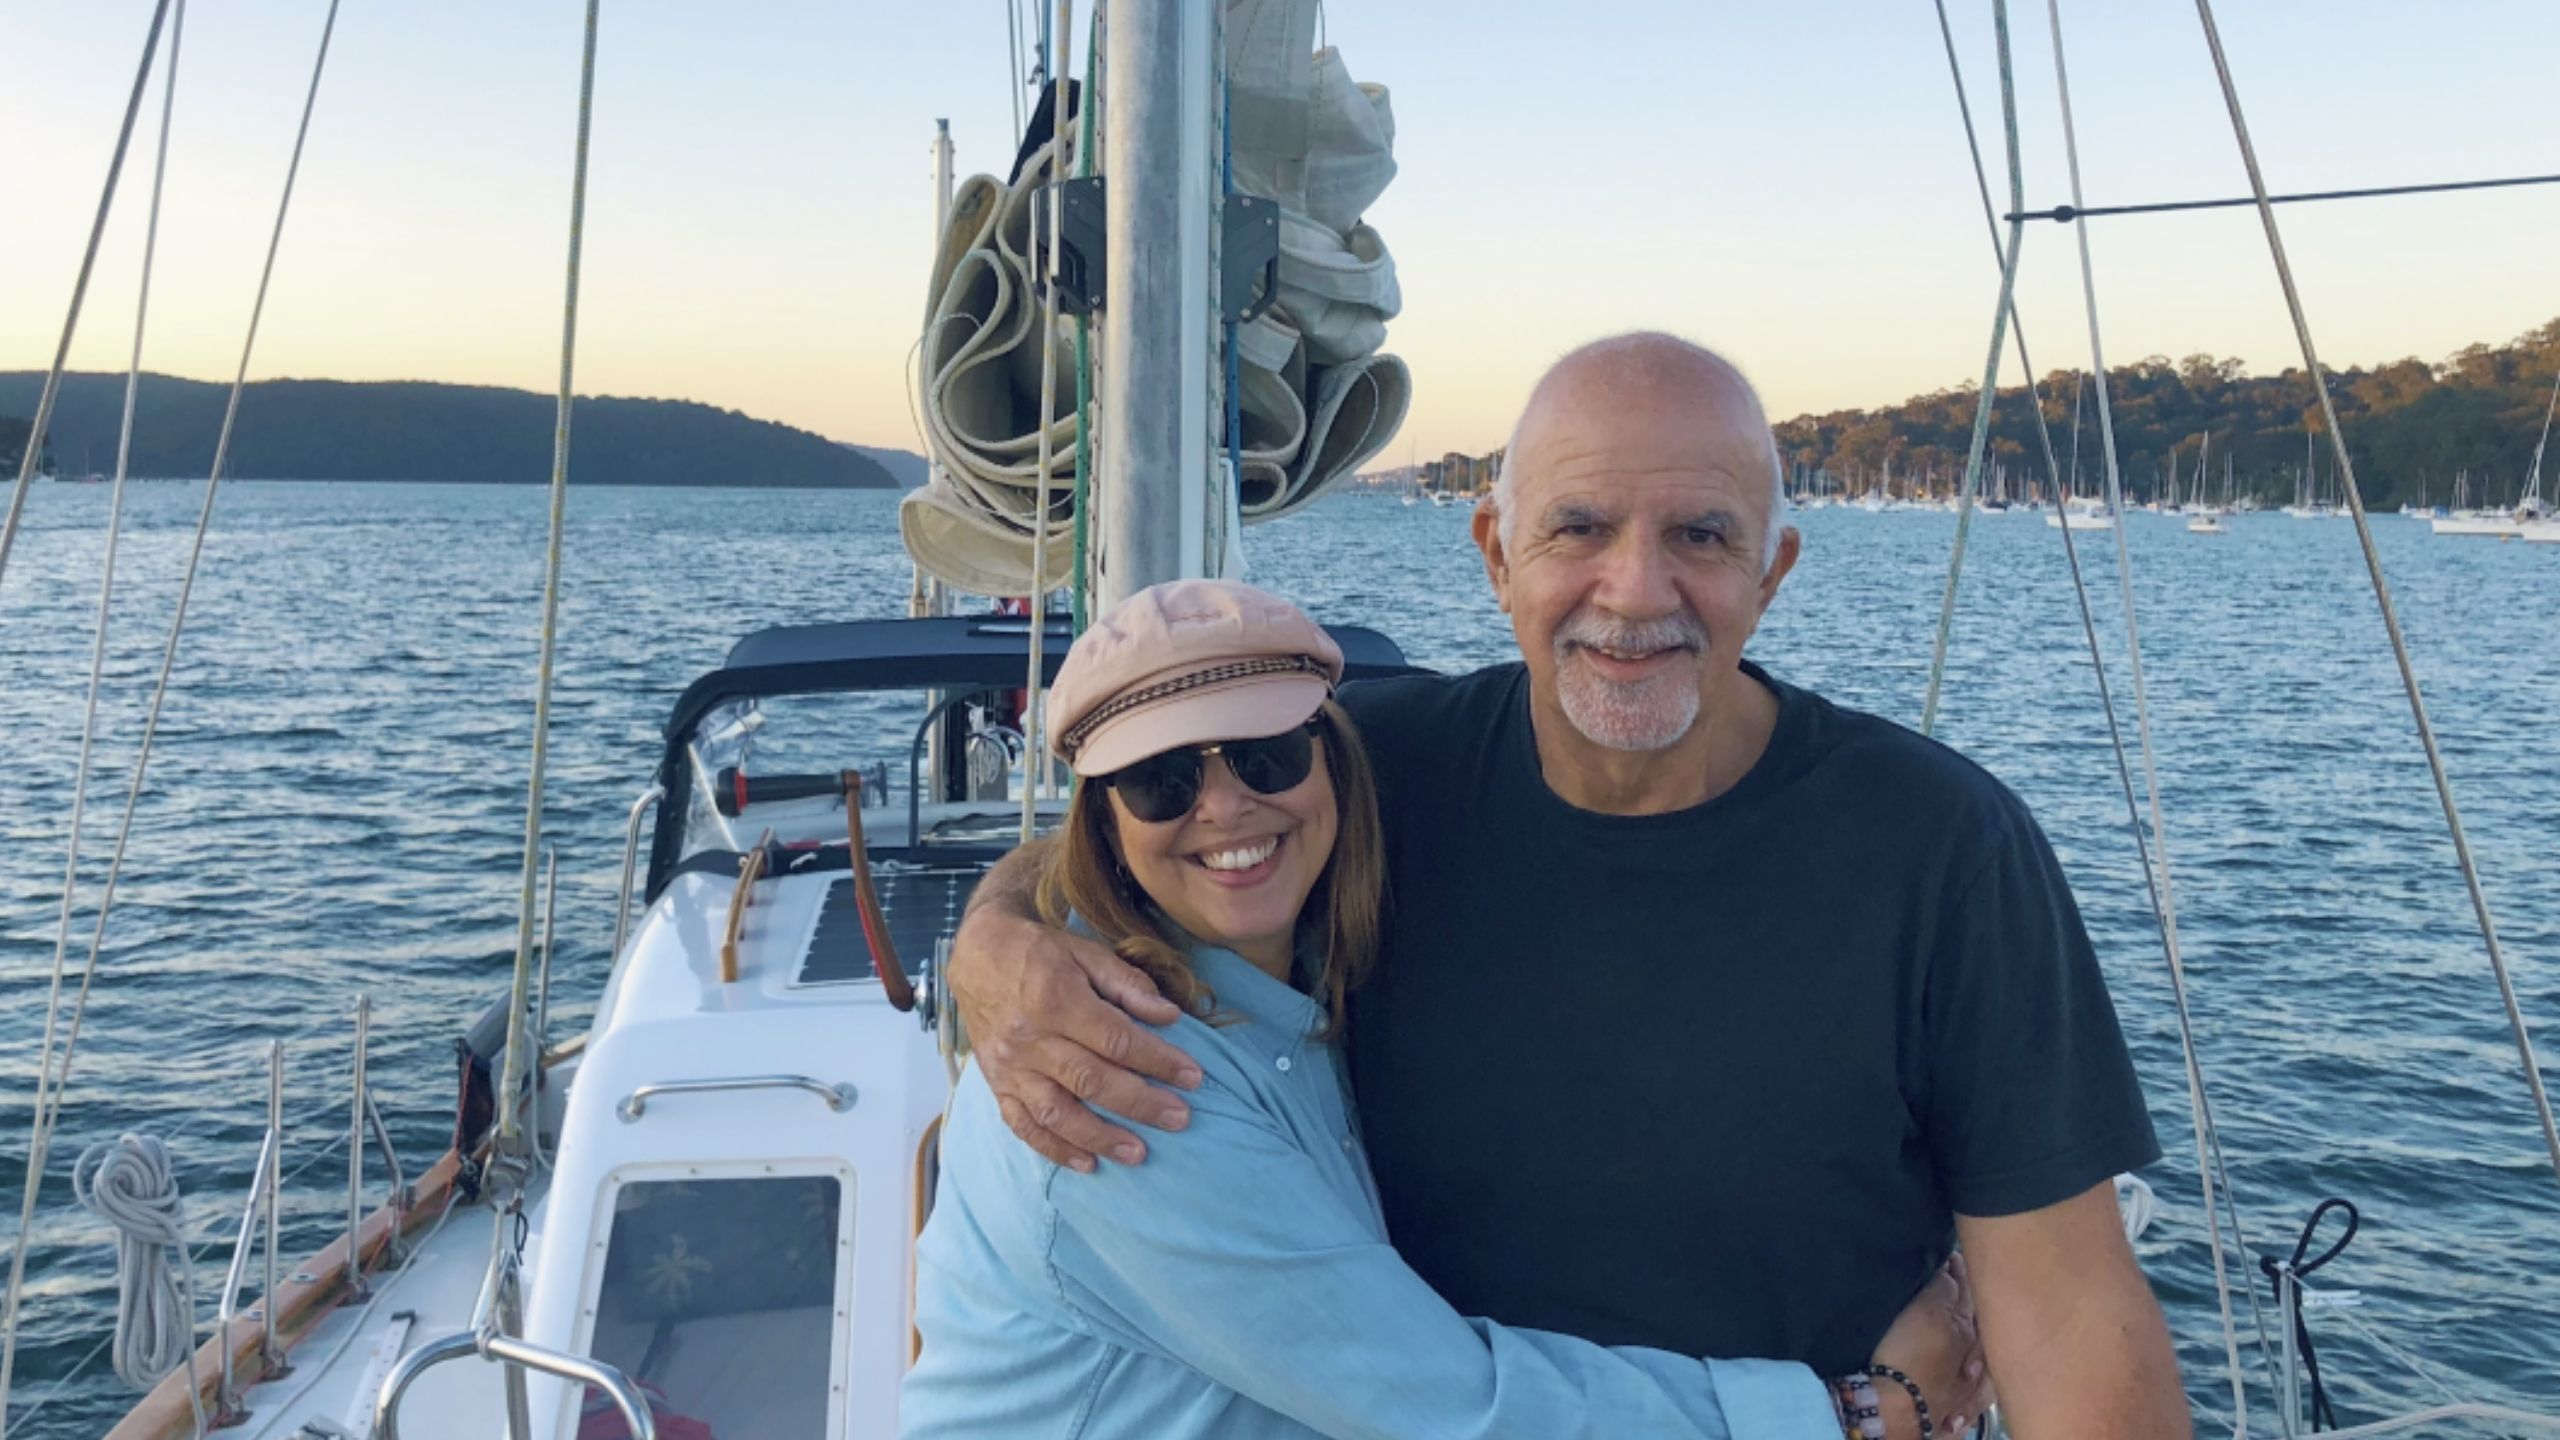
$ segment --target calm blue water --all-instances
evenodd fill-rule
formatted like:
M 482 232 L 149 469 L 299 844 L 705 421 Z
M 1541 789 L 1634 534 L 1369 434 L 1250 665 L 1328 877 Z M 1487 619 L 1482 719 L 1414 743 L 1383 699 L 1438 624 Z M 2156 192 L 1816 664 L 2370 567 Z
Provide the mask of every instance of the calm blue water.
M 545 510 L 538 488 L 237 484 L 226 487 L 44 1195 L 14 1411 L 45 1399 L 106 1333 L 113 1301 L 105 1232 L 70 1207 L 70 1157 L 127 1127 L 177 1136 L 207 1290 L 216 1282 L 263 1118 L 262 1043 L 286 1038 L 295 1190 L 287 1252 L 306 1253 L 342 1223 L 344 1097 L 354 996 L 375 996 L 374 1078 L 413 1171 L 441 1149 L 449 1123 L 451 1038 L 503 983 L 512 952 Z M 2470 1396 L 2519 1403 L 2560 1399 L 2560 1292 L 2549 1275 L 2560 1202 L 2347 523 L 2242 516 L 2220 540 L 2137 516 L 2129 533 L 2200 1045 L 2254 1248 L 2276 1250 L 2323 1195 L 2348 1195 L 2365 1210 L 2363 1236 L 2323 1278 L 2368 1293 L 2362 1316 Z M 562 848 L 560 1007 L 574 1026 L 604 968 L 624 808 L 648 780 L 658 723 L 680 687 L 754 626 L 901 612 L 909 580 L 886 495 L 595 490 L 574 493 L 547 826 Z M 2033 517 L 1984 517 L 1975 527 L 1940 731 L 2022 791 L 2055 839 L 2098 937 L 2170 1157 L 2152 1177 L 2167 1208 L 2143 1253 L 2170 1313 L 2199 1408 L 2228 1412 L 2176 1030 L 2057 534 Z M 2396 517 L 2375 522 L 2503 933 L 2547 1055 L 2560 1050 L 2559 548 L 2435 538 Z M 0 1226 L 14 1228 L 105 510 L 105 488 L 41 487 L 0 595 L 0 733 L 9 737 L 10 802 L 0 806 Z M 1783 676 L 1908 723 L 1917 716 L 1953 517 L 1825 511 L 1801 517 L 1807 551 L 1754 650 Z M 1252 535 L 1255 575 L 1332 619 L 1381 626 L 1429 665 L 1470 667 L 1510 653 L 1458 511 L 1344 499 Z M 95 895 L 200 494 L 193 484 L 132 491 L 84 876 Z M 2321 1353 L 2349 1418 L 2442 1393 L 2333 1321 Z M 101 1360 L 16 1435 L 94 1436 L 125 1403 Z M 2081 538 L 2119 696 L 2128 694 L 2111 535 Z

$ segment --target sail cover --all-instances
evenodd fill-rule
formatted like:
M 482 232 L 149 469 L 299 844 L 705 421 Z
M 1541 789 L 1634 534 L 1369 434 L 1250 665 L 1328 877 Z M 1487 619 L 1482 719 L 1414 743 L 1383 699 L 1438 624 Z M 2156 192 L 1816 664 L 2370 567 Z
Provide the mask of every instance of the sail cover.
M 1385 88 L 1355 81 L 1337 50 L 1314 48 L 1318 0 L 1227 0 L 1226 53 L 1235 191 L 1276 201 L 1283 221 L 1274 305 L 1240 333 L 1238 506 L 1247 524 L 1299 510 L 1386 447 L 1405 417 L 1412 386 L 1403 361 L 1379 349 L 1402 300 L 1386 241 L 1362 218 L 1394 176 L 1392 111 Z M 1046 94 L 1008 179 L 979 174 L 959 186 L 933 263 L 918 365 L 926 432 L 938 474 L 901 504 L 901 534 L 917 565 L 956 589 L 991 596 L 1028 593 L 1039 515 L 1041 425 L 1047 424 L 1052 458 L 1045 587 L 1063 584 L 1072 566 L 1075 419 L 1073 318 L 1048 335 L 1059 377 L 1055 406 L 1041 415 L 1042 319 L 1031 238 L 1034 196 L 1054 175 L 1076 171 L 1080 98 L 1071 89 L 1069 117 L 1054 125 Z

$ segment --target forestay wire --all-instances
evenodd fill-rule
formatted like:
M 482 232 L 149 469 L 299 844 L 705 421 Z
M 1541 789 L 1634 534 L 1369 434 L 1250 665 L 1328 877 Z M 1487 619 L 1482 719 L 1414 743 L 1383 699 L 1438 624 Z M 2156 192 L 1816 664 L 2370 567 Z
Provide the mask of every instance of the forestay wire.
M 4 1320 L 0 1318 L 0 1426 L 5 1426 L 6 1399 L 13 1373 L 17 1320 L 34 1205 L 52 1130 L 58 1120 L 62 1093 L 70 1078 L 86 1002 L 90 994 L 160 720 L 167 699 L 194 584 L 200 569 L 206 540 L 272 276 L 334 30 L 338 0 L 330 0 L 241 353 L 224 416 L 131 777 L 57 1074 L 50 1067 L 54 1006 L 58 1002 L 61 968 L 58 950 L 54 989 L 48 1002 L 47 1045 L 40 1059 L 40 1083 L 17 1249 L 12 1257 Z M 53 1075 L 48 1099 L 44 1077 Z
M 2501 997 L 2556 1179 L 2560 1177 L 2560 1130 L 2532 1048 L 2530 1033 L 2507 965 L 2434 728 L 2427 713 L 2411 657 L 2373 537 L 2326 373 L 2322 369 L 2209 1 L 2197 0 L 2197 10 L 2301 353 L 2322 412 L 2366 567 L 2484 945 Z

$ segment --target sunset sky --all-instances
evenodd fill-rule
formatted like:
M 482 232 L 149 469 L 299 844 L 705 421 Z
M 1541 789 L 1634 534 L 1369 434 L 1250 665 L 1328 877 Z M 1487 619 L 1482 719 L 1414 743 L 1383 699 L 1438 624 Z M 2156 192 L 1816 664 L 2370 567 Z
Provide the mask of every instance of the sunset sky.
M 1578 340 L 1638 325 L 1673 329 L 1729 351 L 1760 381 L 1773 415 L 1889 402 L 1979 375 L 1996 281 L 1929 0 L 1813 0 L 1781 5 L 1668 0 L 1335 0 L 1326 27 L 1355 75 L 1391 88 L 1402 174 L 1371 217 L 1396 254 L 1407 304 L 1389 342 L 1416 370 L 1415 413 L 1390 458 L 1497 445 L 1536 371 Z M 607 0 L 601 53 L 578 379 L 581 392 L 692 398 L 861 443 L 922 448 L 908 419 L 904 372 L 919 323 L 930 227 L 928 144 L 936 117 L 950 117 L 964 175 L 1010 158 L 1004 1 L 704 4 Z M 549 389 L 554 382 L 582 6 L 573 0 L 345 4 L 253 375 L 431 379 Z M 2271 185 L 2299 190 L 2560 172 L 2560 6 L 2545 0 L 2224 0 L 2220 20 Z M 196 0 L 184 40 L 148 369 L 229 379 L 327 0 Z M 2324 355 L 2333 365 L 2442 354 L 2560 317 L 2560 187 L 2287 208 L 2281 212 Z M 149 13 L 149 0 L 20 0 L 0 13 L 0 369 L 48 363 Z M 2246 193 L 2192 4 L 2110 0 L 2063 8 L 2091 204 Z M 2233 211 L 2098 222 L 2097 282 L 2110 359 L 2204 350 L 2280 368 L 2293 345 L 2254 215 Z M 155 78 L 73 358 L 75 368 L 120 371 L 126 360 L 158 109 Z M 2087 363 L 2071 231 L 2031 226 L 2020 293 L 2041 369 Z M 2012 13 L 2030 205 L 2069 199 L 2044 7 Z M 1998 116 L 1988 0 L 1950 0 L 1979 122 L 1996 148 Z

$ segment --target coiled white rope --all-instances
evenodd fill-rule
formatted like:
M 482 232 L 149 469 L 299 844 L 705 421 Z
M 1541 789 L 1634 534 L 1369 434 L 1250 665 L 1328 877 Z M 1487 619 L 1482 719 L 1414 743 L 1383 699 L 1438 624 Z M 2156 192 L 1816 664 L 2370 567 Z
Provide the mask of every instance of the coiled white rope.
M 72 1173 L 77 1203 L 116 1228 L 118 1287 L 112 1364 L 117 1375 L 136 1388 L 149 1388 L 165 1375 L 189 1363 L 194 1353 L 192 1255 L 186 1239 L 180 1195 L 168 1150 L 157 1136 L 127 1133 L 116 1140 L 92 1145 L 80 1155 Z M 174 1274 L 170 1262 L 173 1250 L 179 1260 Z
M 2530 1036 L 2468 841 L 2436 734 L 2427 713 L 2414 667 L 2373 538 L 2326 374 L 2321 366 L 2214 18 L 2210 0 L 2197 0 L 2197 9 L 2305 365 L 2326 424 L 2367 570 L 2504 1008 L 2556 1179 L 2560 1177 L 2560 1128 L 2536 1061 Z

